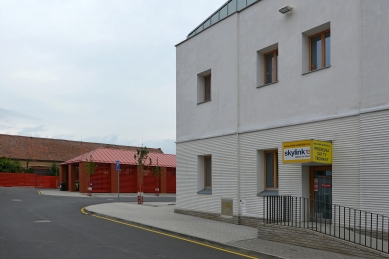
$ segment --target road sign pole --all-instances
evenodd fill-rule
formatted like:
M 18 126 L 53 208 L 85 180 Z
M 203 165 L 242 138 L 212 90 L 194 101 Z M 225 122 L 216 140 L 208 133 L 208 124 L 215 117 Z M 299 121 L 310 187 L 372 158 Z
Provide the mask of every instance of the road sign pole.
M 116 168 L 118 175 L 118 204 L 120 201 L 120 162 L 118 159 L 116 162 Z

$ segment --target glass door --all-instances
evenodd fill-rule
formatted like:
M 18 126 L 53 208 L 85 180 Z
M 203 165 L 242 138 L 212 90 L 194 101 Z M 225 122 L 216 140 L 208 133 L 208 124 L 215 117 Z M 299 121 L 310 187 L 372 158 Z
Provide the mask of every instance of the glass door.
M 311 213 L 313 219 L 322 221 L 323 220 L 332 220 L 332 168 L 330 167 L 325 168 L 324 166 L 320 168 L 311 168 Z

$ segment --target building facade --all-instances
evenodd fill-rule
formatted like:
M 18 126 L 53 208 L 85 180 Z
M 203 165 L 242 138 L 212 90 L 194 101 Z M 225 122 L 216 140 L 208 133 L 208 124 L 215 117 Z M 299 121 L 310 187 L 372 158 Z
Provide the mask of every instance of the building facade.
M 282 0 L 262 0 L 258 1 L 232 0 L 225 4 L 191 32 L 185 40 L 176 46 L 177 62 L 177 212 L 201 215 L 227 216 L 236 219 L 247 217 L 260 219 L 263 214 L 263 196 L 283 195 L 323 200 L 330 203 L 385 215 L 389 214 L 389 112 L 389 31 L 386 26 L 389 22 L 389 2 L 384 0 L 371 1 L 367 0 L 296 0 L 291 2 Z M 330 155 L 331 160 L 313 160 L 314 150 L 313 139 L 329 147 L 325 155 Z M 307 151 L 312 153 L 309 159 L 298 159 Z

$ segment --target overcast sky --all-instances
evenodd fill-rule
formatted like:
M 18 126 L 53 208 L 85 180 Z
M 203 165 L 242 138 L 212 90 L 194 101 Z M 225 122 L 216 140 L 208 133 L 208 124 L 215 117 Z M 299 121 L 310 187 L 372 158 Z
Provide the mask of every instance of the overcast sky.
M 171 1 L 151 0 L 63 0 L 15 1 L 0 0 L 0 133 L 7 134 L 137 146 L 144 145 L 151 147 L 161 147 L 165 153 L 175 153 L 176 122 L 175 109 L 175 45 L 185 39 L 187 34 L 221 6 L 227 0 L 175 0 Z

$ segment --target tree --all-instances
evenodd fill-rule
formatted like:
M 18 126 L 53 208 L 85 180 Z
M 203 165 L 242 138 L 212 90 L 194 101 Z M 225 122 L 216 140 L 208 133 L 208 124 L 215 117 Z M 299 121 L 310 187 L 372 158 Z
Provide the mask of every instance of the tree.
M 97 165 L 93 160 L 92 155 L 90 155 L 89 160 L 89 162 L 87 158 L 86 160 L 85 169 L 85 174 L 90 175 L 94 174 L 94 173 L 98 166 Z
M 3 157 L 1 158 L 0 159 L 0 172 L 11 172 L 13 173 L 22 172 L 25 170 L 21 165 L 19 161 L 17 160 L 14 161 L 8 158 L 4 157 Z
M 153 169 L 153 174 L 156 178 L 157 185 L 158 191 L 159 194 L 159 177 L 160 179 L 163 175 L 163 171 L 162 167 L 159 166 L 158 161 L 158 157 L 157 160 L 155 167 Z
M 134 156 L 135 161 L 136 159 L 138 169 L 139 179 L 139 183 L 141 188 L 143 188 L 143 181 L 144 167 L 146 166 L 148 170 L 148 168 L 152 163 L 152 159 L 148 156 L 149 152 L 147 149 L 146 145 L 145 147 L 141 147 L 140 149 L 137 149 L 137 153 Z
M 89 183 L 90 181 L 90 175 L 94 174 L 95 170 L 99 167 L 98 166 L 93 160 L 92 155 L 90 155 L 89 160 L 89 162 L 87 158 L 86 161 L 86 163 L 84 169 L 85 169 L 84 171 L 87 176 Z M 87 189 L 90 184 L 86 181 Z
M 54 162 L 55 163 L 52 163 L 50 170 L 50 174 L 53 176 L 58 176 L 59 174 L 59 168 L 58 164 Z

